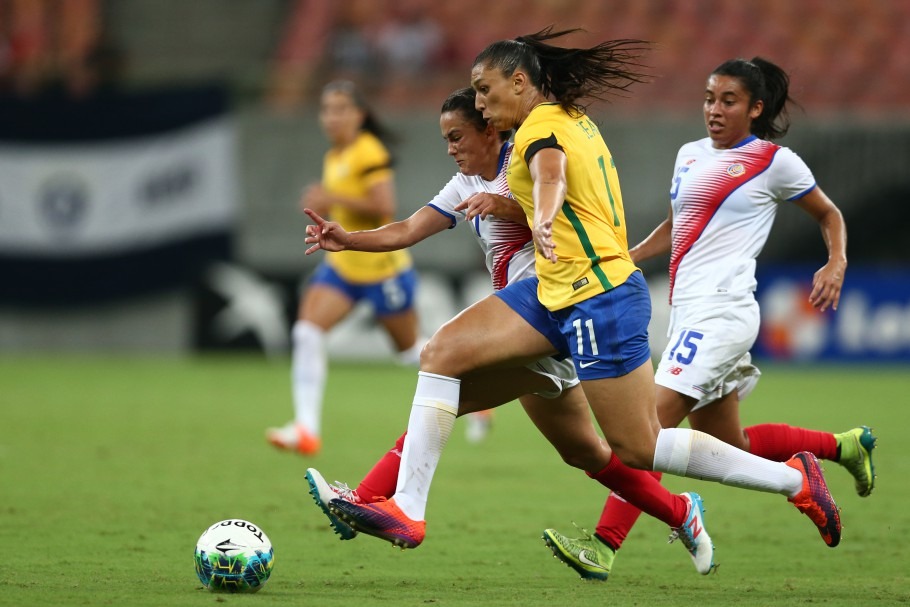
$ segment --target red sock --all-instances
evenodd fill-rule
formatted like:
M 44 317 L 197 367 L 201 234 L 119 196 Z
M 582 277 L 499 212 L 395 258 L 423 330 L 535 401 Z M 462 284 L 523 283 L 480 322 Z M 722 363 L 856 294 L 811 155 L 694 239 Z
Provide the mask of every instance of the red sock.
M 606 501 L 596 528 L 596 535 L 606 542 L 614 551 L 619 549 L 641 513 L 640 509 L 634 506 L 612 491 Z M 658 480 L 661 476 L 660 472 L 651 472 Z
M 785 461 L 789 459 L 796 453 L 802 451 L 809 451 L 821 459 L 835 460 L 837 448 L 836 441 L 832 433 L 817 431 L 781 424 L 762 424 L 749 427 L 745 429 L 750 442 L 750 453 L 775 461 Z
M 606 504 L 610 504 L 609 515 L 605 506 L 596 530 L 598 536 L 615 549 L 619 548 L 642 510 L 672 527 L 677 527 L 683 524 L 687 515 L 688 505 L 685 499 L 679 495 L 672 494 L 659 483 L 660 473 L 630 468 L 622 463 L 614 453 L 607 466 L 595 474 L 588 474 L 593 478 L 613 491 Z
M 356 490 L 359 497 L 365 502 L 374 502 L 379 497 L 391 498 L 395 493 L 401 459 L 401 454 L 404 444 L 406 433 L 396 440 L 394 448 L 385 453 L 361 481 Z

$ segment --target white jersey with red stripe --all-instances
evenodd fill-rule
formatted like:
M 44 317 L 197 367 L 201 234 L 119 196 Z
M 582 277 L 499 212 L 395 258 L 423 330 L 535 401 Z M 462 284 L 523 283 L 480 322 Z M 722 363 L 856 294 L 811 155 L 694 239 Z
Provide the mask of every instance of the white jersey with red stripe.
M 732 149 L 716 149 L 709 138 L 685 144 L 678 152 L 670 195 L 673 221 L 670 267 L 670 303 L 682 303 L 703 297 L 750 294 L 756 289 L 755 261 L 768 238 L 779 202 L 797 200 L 816 187 L 815 179 L 804 161 L 788 148 L 751 136 Z
M 487 268 L 491 275 L 494 289 L 499 290 L 511 282 L 534 275 L 534 249 L 530 229 L 525 225 L 493 217 L 482 220 L 476 216 L 471 222 L 471 230 L 485 254 Z M 506 173 L 513 146 L 508 142 L 503 144 L 500 155 L 497 176 L 490 182 L 479 176 L 467 176 L 461 173 L 456 174 L 428 205 L 451 219 L 453 228 L 458 222 L 466 219 L 464 211 L 455 211 L 453 208 L 475 193 L 484 192 L 511 197 L 506 178 Z

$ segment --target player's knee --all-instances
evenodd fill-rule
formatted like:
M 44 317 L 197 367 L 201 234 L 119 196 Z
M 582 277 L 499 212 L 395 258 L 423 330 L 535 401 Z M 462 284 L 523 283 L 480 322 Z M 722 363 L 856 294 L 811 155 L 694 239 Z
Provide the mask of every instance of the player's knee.
M 420 369 L 425 372 L 451 376 L 453 372 L 451 366 L 451 358 L 449 354 L 450 350 L 446 347 L 445 340 L 439 338 L 438 332 L 425 344 L 420 353 Z
M 464 352 L 460 346 L 461 342 L 456 335 L 450 335 L 444 326 L 431 337 L 421 351 L 420 356 L 420 369 L 425 372 L 454 377 L 458 377 L 463 373 L 470 370 L 468 363 L 472 358 L 469 352 Z

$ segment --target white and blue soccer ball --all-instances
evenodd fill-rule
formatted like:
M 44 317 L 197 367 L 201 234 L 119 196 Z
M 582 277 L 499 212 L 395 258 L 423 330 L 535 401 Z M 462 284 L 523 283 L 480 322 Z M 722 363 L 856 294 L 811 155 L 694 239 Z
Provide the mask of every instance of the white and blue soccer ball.
M 228 519 L 216 523 L 210 526 L 203 532 L 196 545 L 194 559 L 197 576 L 205 587 L 214 592 L 249 593 L 259 591 L 270 577 L 274 561 L 274 551 L 270 540 L 260 527 L 248 521 L 240 519 Z

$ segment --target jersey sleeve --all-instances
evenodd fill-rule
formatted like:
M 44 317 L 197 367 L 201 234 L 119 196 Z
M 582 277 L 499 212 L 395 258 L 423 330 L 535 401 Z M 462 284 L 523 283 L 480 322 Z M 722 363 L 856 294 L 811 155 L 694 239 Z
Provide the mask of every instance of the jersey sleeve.
M 449 229 L 453 228 L 458 222 L 465 219 L 465 213 L 462 211 L 455 211 L 454 208 L 465 198 L 461 191 L 459 175 L 454 175 L 442 189 L 427 205 L 449 218 L 451 222 Z
M 798 155 L 788 148 L 782 147 L 777 152 L 769 175 L 768 188 L 775 198 L 782 201 L 791 201 L 800 199 L 816 186 L 815 178 L 808 166 Z
M 518 154 L 528 166 L 535 154 L 542 149 L 552 148 L 564 151 L 557 137 L 556 132 L 560 126 L 547 119 L 543 119 L 525 125 L 516 132 L 513 154 Z
M 368 188 L 391 179 L 393 175 L 390 154 L 383 144 L 374 137 L 361 137 L 357 152 L 357 170 L 364 184 Z

